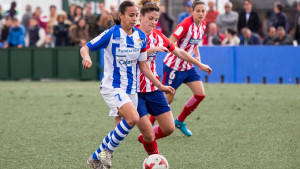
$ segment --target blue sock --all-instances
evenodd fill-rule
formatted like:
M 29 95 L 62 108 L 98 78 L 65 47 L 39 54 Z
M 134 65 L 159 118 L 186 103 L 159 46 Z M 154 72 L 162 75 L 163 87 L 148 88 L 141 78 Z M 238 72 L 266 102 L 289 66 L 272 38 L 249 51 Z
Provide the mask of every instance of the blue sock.
M 123 120 L 116 126 L 114 131 L 113 132 L 113 133 L 109 142 L 105 148 L 111 151 L 114 151 L 118 146 L 124 139 L 129 133 L 129 131 L 133 128 L 129 126 L 125 119 L 121 119 Z
M 98 158 L 98 154 L 100 154 L 102 152 L 109 142 L 113 133 L 113 131 L 112 131 L 103 139 L 102 143 L 98 148 L 93 154 L 93 159 L 96 159 L 101 160 Z

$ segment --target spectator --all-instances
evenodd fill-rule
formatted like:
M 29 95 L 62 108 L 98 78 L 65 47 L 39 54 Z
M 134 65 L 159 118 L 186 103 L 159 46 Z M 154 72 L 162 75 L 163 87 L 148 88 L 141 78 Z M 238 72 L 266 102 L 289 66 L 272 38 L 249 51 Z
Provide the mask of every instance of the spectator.
M 39 26 L 45 30 L 46 33 L 47 31 L 47 21 L 46 23 L 47 17 L 45 16 L 41 16 L 42 12 L 40 7 L 36 7 L 35 11 L 33 15 L 33 17 L 35 17 L 37 19 Z
M 101 13 L 98 15 L 97 20 L 97 34 L 100 34 L 107 29 L 108 29 L 113 26 L 113 22 L 111 18 L 110 14 L 105 8 L 104 2 L 100 2 L 99 4 L 99 8 Z
M 286 29 L 284 30 L 287 30 L 288 26 L 287 16 L 286 15 L 283 11 L 283 5 L 277 2 L 274 5 L 274 12 L 275 14 L 274 19 L 275 20 L 271 21 L 272 26 L 273 26 L 277 29 L 278 27 L 282 27 Z
M 54 41 L 51 34 L 47 34 L 45 40 L 45 42 L 44 47 L 48 48 L 52 48 L 55 47 Z
M 21 23 L 26 29 L 26 31 L 28 31 L 29 25 L 29 21 L 31 17 L 32 13 L 31 9 L 31 5 L 29 4 L 27 4 L 26 7 L 25 11 L 26 11 L 24 15 L 22 17 Z
M 26 46 L 35 47 L 41 47 L 45 42 L 45 33 L 44 29 L 39 26 L 35 17 L 31 17 L 29 21 L 29 30 L 26 32 L 28 32 L 26 36 Z
M 113 26 L 113 22 L 111 18 L 110 14 L 107 10 L 103 10 L 101 13 L 101 16 L 97 23 L 97 33 L 99 34 Z
M 252 31 L 248 28 L 246 27 L 241 30 L 242 35 L 240 39 L 241 39 L 240 44 L 241 45 L 247 46 L 248 45 L 260 45 L 261 43 L 261 41 L 259 35 L 253 32 L 250 32 Z
M 71 36 L 71 40 L 73 44 L 73 45 L 78 46 L 84 46 L 89 40 L 89 38 L 88 25 L 86 25 L 86 23 L 85 19 L 81 18 L 78 22 L 77 24 L 71 26 L 70 28 Z
M 216 22 L 215 24 L 214 22 L 209 25 L 209 29 L 207 30 L 209 30 L 208 34 L 205 35 L 203 39 L 203 45 L 209 45 L 207 46 L 217 45 L 221 45 L 221 44 L 225 37 L 223 34 L 218 32 L 218 28 Z
M 4 48 L 11 47 L 16 47 L 20 48 L 24 47 L 25 43 L 25 28 L 21 26 L 18 20 L 19 19 L 14 18 L 13 20 L 12 18 L 12 26 L 9 31 L 9 35 L 8 35 L 6 44 L 5 44 Z
M 237 32 L 233 29 L 232 28 L 228 28 L 225 32 L 225 34 L 226 38 L 222 41 L 222 45 L 229 46 L 238 46 L 240 44 L 240 40 L 237 36 Z
M 2 47 L 7 43 L 7 39 L 9 34 L 9 31 L 11 27 L 12 23 L 11 17 L 9 16 L 8 15 L 5 19 L 5 22 L 3 27 L 1 31 L 0 44 L 1 48 Z
M 192 3 L 193 2 L 190 1 L 186 2 L 185 7 L 185 12 L 180 13 L 178 17 L 178 24 L 180 24 L 182 20 L 183 20 L 187 17 L 192 15 Z
M 215 0 L 209 0 L 208 3 L 209 10 L 207 12 L 205 19 L 207 27 L 209 27 L 210 23 L 216 22 L 216 19 L 219 14 L 220 13 L 216 10 L 215 9 Z M 207 34 L 209 30 L 207 28 L 205 31 L 205 34 Z
M 165 9 L 165 6 L 161 4 L 160 7 L 160 16 L 156 26 L 156 28 L 160 28 L 160 30 L 165 36 L 169 37 L 171 35 L 173 26 L 173 22 L 174 22 L 173 20 L 168 14 Z
M 110 7 L 112 17 L 113 16 L 116 14 L 116 11 L 117 13 L 115 5 L 112 4 Z
M 93 14 L 92 13 L 92 7 L 91 3 L 87 3 L 85 9 L 85 15 L 86 21 L 89 27 L 89 31 L 90 35 L 92 38 L 96 36 L 96 29 L 97 27 L 95 23 L 96 23 L 97 17 Z
M 53 34 L 53 30 L 55 23 L 56 25 L 57 19 L 56 7 L 55 5 L 51 5 L 50 8 L 50 13 L 49 20 L 47 26 L 47 33 L 52 34 Z
M 293 39 L 288 35 L 287 35 L 284 27 L 278 27 L 277 30 L 277 37 L 275 39 L 275 45 L 293 45 Z
M 9 16 L 13 19 L 16 18 L 16 8 L 17 4 L 14 0 L 12 3 L 11 1 L 11 6 L 9 10 L 7 12 L 6 10 L 5 16 Z
M 76 24 L 82 17 L 83 19 L 83 8 L 79 6 L 76 6 L 75 10 L 75 14 L 73 22 L 73 24 Z
M 57 23 L 54 27 L 54 30 L 53 34 L 55 37 L 55 46 L 68 46 L 70 45 L 69 38 L 69 29 L 70 25 L 65 23 L 65 16 L 63 14 L 59 14 L 57 18 Z
M 296 39 L 299 45 L 300 43 L 300 2 L 297 2 L 297 8 L 298 12 L 295 19 L 295 41 Z
M 75 12 L 76 6 L 77 5 L 73 4 L 69 7 L 68 20 L 71 21 L 73 23 L 75 15 Z
M 253 7 L 252 0 L 244 0 L 244 10 L 239 14 L 238 29 L 239 33 L 241 33 L 241 30 L 245 27 L 249 28 L 252 31 L 250 32 L 258 33 L 260 28 L 260 20 L 257 12 L 253 11 Z
M 219 27 L 220 27 L 220 31 L 221 33 L 225 33 L 225 31 L 229 28 L 234 29 L 232 30 L 237 30 L 238 17 L 238 13 L 234 11 L 232 11 L 232 3 L 230 2 L 226 2 L 224 8 L 225 6 L 225 13 L 223 14 L 218 15 L 216 22 Z
M 104 2 L 100 1 L 102 2 L 99 2 L 99 5 L 100 15 L 104 9 L 105 11 L 105 6 Z
M 64 21 L 65 24 L 72 25 L 72 22 L 68 19 L 68 15 L 64 10 L 63 12 L 62 10 L 61 15 L 63 15 L 65 20 Z
M 268 29 L 268 37 L 265 38 L 263 42 L 264 45 L 275 45 L 276 30 L 277 29 L 273 26 L 270 26 Z

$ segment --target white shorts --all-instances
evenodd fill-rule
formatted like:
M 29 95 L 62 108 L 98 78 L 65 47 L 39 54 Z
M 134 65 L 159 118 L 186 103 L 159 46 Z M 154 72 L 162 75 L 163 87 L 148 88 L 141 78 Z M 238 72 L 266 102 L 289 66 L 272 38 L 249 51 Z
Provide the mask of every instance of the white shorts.
M 137 109 L 138 99 L 138 98 L 137 94 L 127 94 L 123 89 L 119 88 L 110 89 L 106 88 L 102 88 L 100 91 L 105 102 L 106 102 L 110 109 L 109 116 L 115 117 L 119 116 L 117 108 L 120 108 L 125 104 L 129 102 L 132 102 Z

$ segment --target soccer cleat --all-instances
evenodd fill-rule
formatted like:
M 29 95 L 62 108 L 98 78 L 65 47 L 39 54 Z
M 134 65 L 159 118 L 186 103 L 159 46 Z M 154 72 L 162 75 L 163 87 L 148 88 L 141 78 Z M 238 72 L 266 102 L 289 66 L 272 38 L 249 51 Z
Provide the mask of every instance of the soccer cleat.
M 93 159 L 92 155 L 88 158 L 87 163 L 91 168 L 96 169 L 106 169 L 104 167 L 98 159 Z
M 192 132 L 187 128 L 185 122 L 181 122 L 176 119 L 175 120 L 175 127 L 179 129 L 182 133 L 188 136 L 192 136 Z
M 138 140 L 142 145 L 144 140 L 142 134 L 139 134 L 138 136 Z
M 107 149 L 104 149 L 100 154 L 100 160 L 103 165 L 107 168 L 109 168 L 107 169 L 111 168 L 112 165 L 112 161 L 111 163 L 113 156 L 112 152 L 113 154 L 113 152 Z

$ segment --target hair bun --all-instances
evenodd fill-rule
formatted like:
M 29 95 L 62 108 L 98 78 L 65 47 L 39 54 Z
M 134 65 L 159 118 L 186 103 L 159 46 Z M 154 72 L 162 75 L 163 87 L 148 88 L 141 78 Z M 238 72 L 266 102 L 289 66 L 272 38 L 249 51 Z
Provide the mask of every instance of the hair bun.
M 158 6 L 160 2 L 160 0 L 139 0 L 138 5 L 138 6 L 142 6 L 146 4 L 147 3 L 157 3 Z

